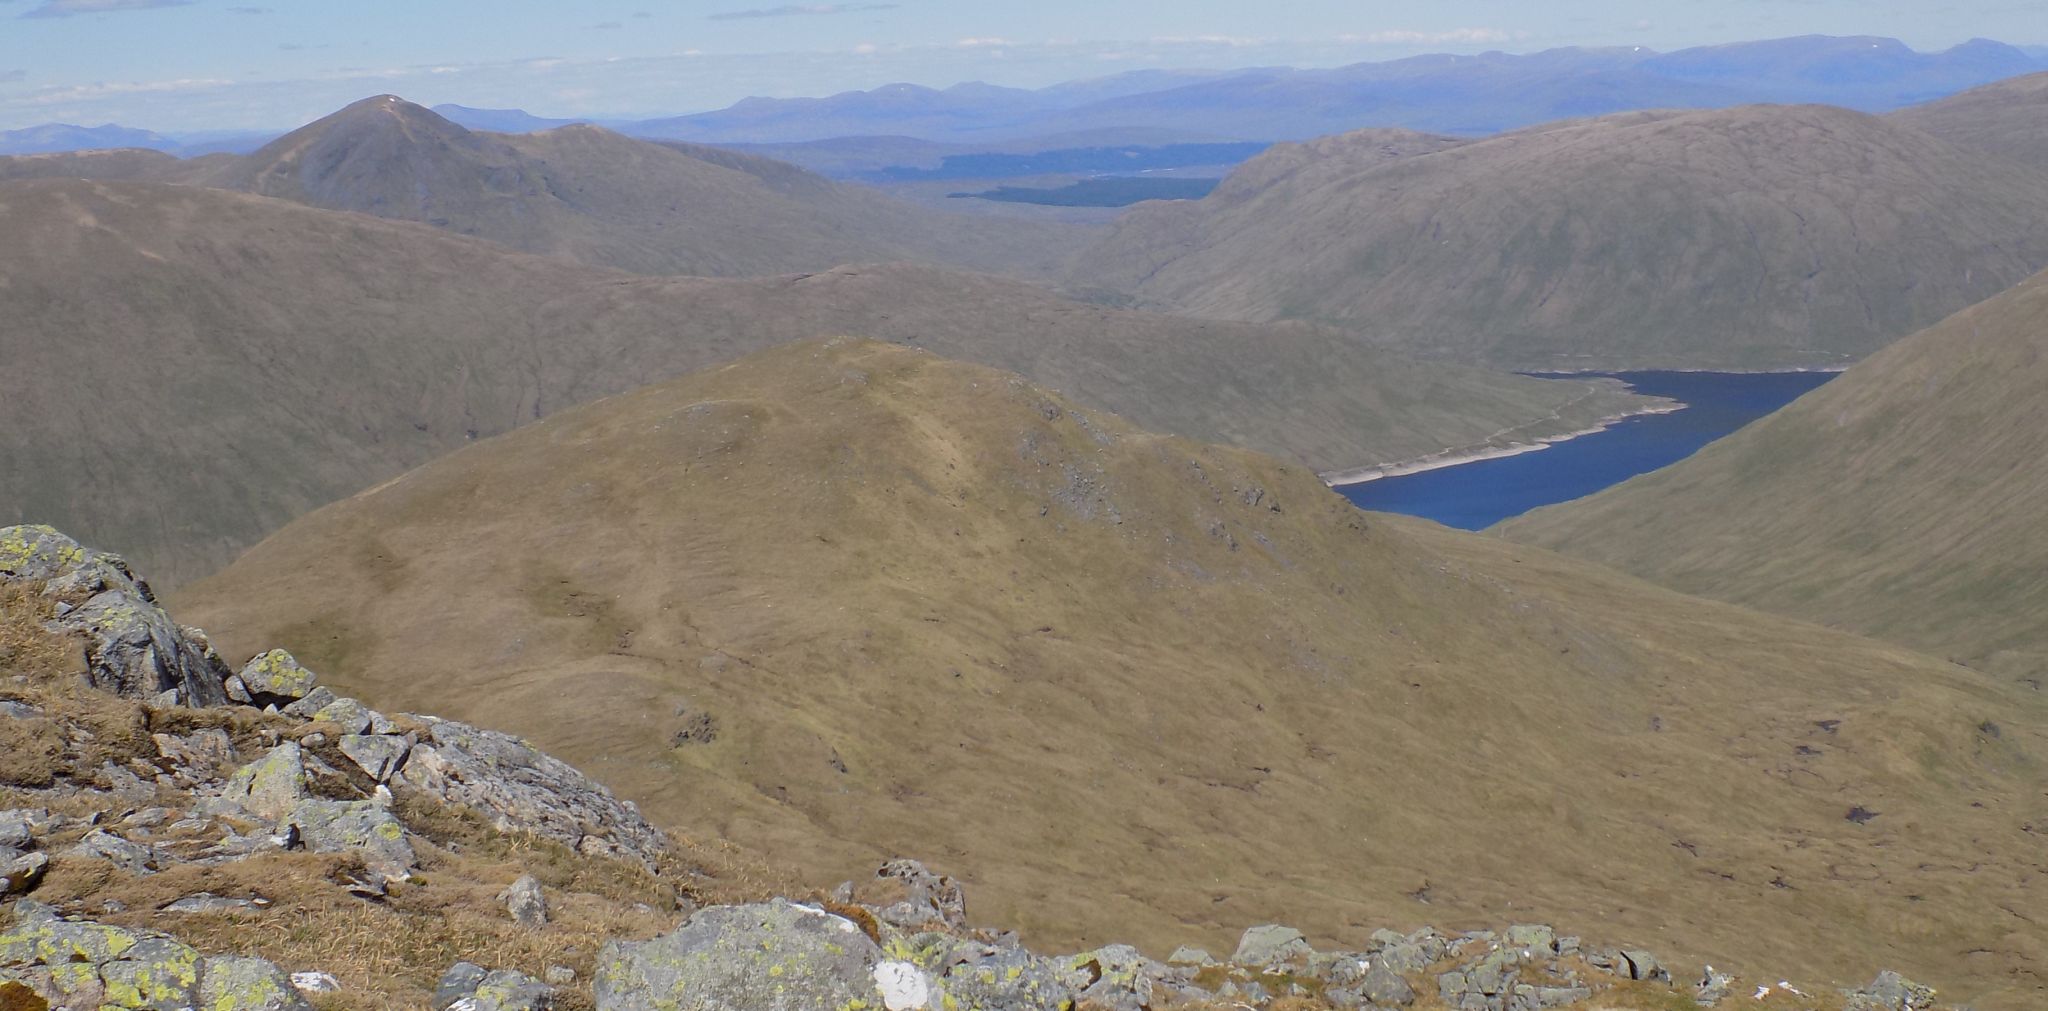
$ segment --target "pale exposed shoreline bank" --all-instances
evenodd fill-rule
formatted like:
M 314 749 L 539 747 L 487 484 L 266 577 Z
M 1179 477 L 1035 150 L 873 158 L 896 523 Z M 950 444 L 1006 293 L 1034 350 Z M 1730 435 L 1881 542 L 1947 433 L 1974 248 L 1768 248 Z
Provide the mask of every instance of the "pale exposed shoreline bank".
M 1676 401 L 1603 417 L 1595 426 L 1526 441 L 1473 449 L 1450 449 L 1426 456 L 1393 463 L 1319 474 L 1326 484 L 1335 487 L 1365 483 L 1383 478 L 1426 472 L 1484 460 L 1510 457 L 1547 449 L 1554 445 L 1599 432 L 1629 418 L 1673 413 L 1687 409 L 1688 405 Z

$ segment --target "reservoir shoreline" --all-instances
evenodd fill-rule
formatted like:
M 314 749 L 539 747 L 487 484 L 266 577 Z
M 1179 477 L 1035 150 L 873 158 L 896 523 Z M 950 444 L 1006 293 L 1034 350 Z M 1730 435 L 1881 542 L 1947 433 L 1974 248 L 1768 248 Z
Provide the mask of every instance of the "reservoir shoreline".
M 1673 413 L 1687 409 L 1689 405 L 1674 401 L 1667 405 L 1660 405 L 1606 416 L 1590 427 L 1531 440 L 1481 448 L 1446 449 L 1437 453 L 1391 463 L 1318 474 L 1327 486 L 1335 488 L 1366 483 L 1384 478 L 1411 475 L 1487 460 L 1500 459 L 1544 450 L 1571 440 L 1605 431 L 1614 425 L 1632 418 Z
M 1834 379 L 1835 371 L 1718 372 L 1659 370 L 1628 373 L 1590 373 L 1624 382 L 1634 392 L 1658 400 L 1640 409 L 1590 425 L 1591 417 L 1572 418 L 1555 427 L 1589 426 L 1578 431 L 1537 437 L 1528 432 L 1500 431 L 1479 445 L 1385 465 L 1321 475 L 1333 489 L 1363 509 L 1420 516 L 1453 527 L 1476 531 L 1533 509 L 1593 494 L 1632 477 L 1670 465 Z M 1587 374 L 1551 375 L 1554 379 L 1575 379 Z

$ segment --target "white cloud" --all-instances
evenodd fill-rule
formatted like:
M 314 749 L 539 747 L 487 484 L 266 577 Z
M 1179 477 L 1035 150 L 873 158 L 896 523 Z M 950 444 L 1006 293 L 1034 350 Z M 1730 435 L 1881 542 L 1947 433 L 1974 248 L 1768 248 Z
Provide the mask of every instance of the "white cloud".
M 1474 27 L 1431 32 L 1407 30 L 1391 30 L 1339 35 L 1338 42 L 1357 43 L 1383 45 L 1497 44 L 1514 40 L 1518 35 L 1499 29 Z
M 67 17 L 78 15 L 149 9 L 188 5 L 194 0 L 46 0 L 41 5 L 22 14 L 22 18 L 44 18 Z

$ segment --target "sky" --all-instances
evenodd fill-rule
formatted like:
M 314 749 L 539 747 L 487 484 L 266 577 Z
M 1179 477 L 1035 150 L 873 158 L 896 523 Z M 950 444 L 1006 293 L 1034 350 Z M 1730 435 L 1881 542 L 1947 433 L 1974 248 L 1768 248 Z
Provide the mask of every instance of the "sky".
M 127 125 L 167 132 L 267 130 L 297 126 L 363 97 L 390 92 L 427 105 L 446 102 L 564 117 L 639 118 L 719 109 L 747 96 L 821 95 L 903 81 L 934 86 L 974 80 L 1025 88 L 1149 67 L 1331 66 L 1432 52 L 1533 51 L 1567 45 L 1641 45 L 1659 49 L 1805 34 L 1883 35 L 1932 51 L 1980 36 L 2020 44 L 2048 42 L 2041 0 L 1444 0 L 1428 3 L 1357 0 L 926 0 L 783 4 L 768 0 L 546 2 L 538 0 L 0 0 L 0 131 L 51 122 Z

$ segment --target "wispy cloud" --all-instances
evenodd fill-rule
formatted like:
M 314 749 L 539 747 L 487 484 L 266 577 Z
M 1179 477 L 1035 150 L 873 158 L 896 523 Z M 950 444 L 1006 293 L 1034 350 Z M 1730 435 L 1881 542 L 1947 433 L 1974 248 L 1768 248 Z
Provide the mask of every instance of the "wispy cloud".
M 41 5 L 26 12 L 20 16 L 24 18 L 47 18 L 68 17 L 77 15 L 150 9 L 188 5 L 195 0 L 46 0 Z
M 1517 38 L 1517 34 L 1493 28 L 1460 28 L 1433 32 L 1405 30 L 1392 30 L 1340 35 L 1338 41 L 1346 43 L 1362 43 L 1380 45 L 1492 44 L 1509 42 Z
M 624 27 L 622 22 L 616 21 L 609 21 L 593 24 L 586 26 L 587 30 L 619 30 Z
M 19 69 L 5 71 L 0 71 L 0 83 L 20 83 L 26 80 L 26 71 Z
M 832 15 L 889 10 L 901 7 L 895 3 L 867 3 L 863 4 L 815 4 L 809 5 L 795 4 L 766 8 L 722 12 L 709 15 L 708 20 L 736 20 L 798 16 Z

